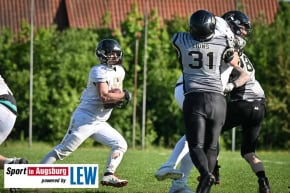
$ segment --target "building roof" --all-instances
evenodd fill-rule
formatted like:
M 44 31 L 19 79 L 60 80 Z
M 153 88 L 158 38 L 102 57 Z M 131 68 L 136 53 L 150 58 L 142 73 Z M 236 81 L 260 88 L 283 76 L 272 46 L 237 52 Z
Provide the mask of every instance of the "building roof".
M 32 2 L 34 2 L 34 12 L 33 10 L 34 25 L 36 28 L 41 27 L 48 27 L 54 24 L 56 24 L 59 29 L 70 28 L 95 28 L 102 27 L 102 21 L 107 12 L 111 14 L 111 21 L 109 27 L 113 29 L 119 28 L 121 23 L 132 9 L 132 5 L 136 4 L 141 14 L 143 14 L 147 7 L 147 14 L 153 9 L 156 9 L 158 14 L 161 18 L 161 22 L 172 19 L 174 16 L 187 17 L 196 10 L 201 9 L 207 9 L 217 15 L 221 15 L 227 11 L 237 9 L 241 10 L 248 15 L 251 20 L 255 20 L 260 16 L 264 17 L 267 23 L 273 22 L 278 9 L 278 0 L 0 0 L 0 28 L 10 28 L 13 32 L 18 32 L 23 21 L 30 23 Z

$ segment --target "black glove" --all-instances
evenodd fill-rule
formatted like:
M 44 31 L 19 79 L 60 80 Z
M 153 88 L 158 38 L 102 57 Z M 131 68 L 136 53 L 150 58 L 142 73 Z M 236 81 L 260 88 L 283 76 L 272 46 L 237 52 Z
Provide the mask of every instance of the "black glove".
M 118 109 L 118 103 L 107 103 L 103 104 L 104 108 L 107 109 L 111 109 L 117 107 Z
M 122 100 L 114 103 L 110 103 L 104 104 L 104 108 L 106 109 L 115 108 L 125 108 L 131 100 L 132 97 L 130 92 L 127 90 L 123 90 L 124 94 L 125 92 L 124 99 Z
M 131 100 L 132 96 L 130 92 L 129 91 L 125 89 L 125 90 L 122 91 L 125 93 L 124 100 L 117 102 L 116 105 L 117 108 L 125 108 Z
M 129 103 L 130 102 L 132 97 L 131 93 L 127 90 L 126 89 L 122 91 L 125 93 L 125 97 L 124 98 L 127 103 Z

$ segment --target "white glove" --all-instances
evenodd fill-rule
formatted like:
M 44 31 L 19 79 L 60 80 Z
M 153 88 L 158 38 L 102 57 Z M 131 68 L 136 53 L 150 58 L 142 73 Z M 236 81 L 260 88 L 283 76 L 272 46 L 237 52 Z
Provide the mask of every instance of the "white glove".
M 227 93 L 231 92 L 236 86 L 236 84 L 234 83 L 227 83 L 226 88 L 225 86 L 224 92 Z

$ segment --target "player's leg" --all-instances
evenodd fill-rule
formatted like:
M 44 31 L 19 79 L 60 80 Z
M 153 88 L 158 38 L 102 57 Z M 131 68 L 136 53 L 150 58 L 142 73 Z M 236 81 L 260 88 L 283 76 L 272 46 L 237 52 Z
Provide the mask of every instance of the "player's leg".
M 108 124 L 108 123 L 104 122 L 99 124 L 98 125 L 99 128 L 97 132 L 92 135 L 92 138 L 97 141 L 101 143 L 110 147 L 111 147 L 111 151 L 108 157 L 107 162 L 106 168 L 101 183 L 103 185 L 118 187 L 122 187 L 127 185 L 128 181 L 123 179 L 118 178 L 115 174 L 115 173 L 123 158 L 124 153 L 127 151 L 127 142 L 119 132 L 113 128 Z
M 184 174 L 177 170 L 174 170 L 180 161 L 188 151 L 188 147 L 186 143 L 186 139 L 184 135 L 177 143 L 174 148 L 172 153 L 167 161 L 156 171 L 155 176 L 158 180 L 163 180 L 167 178 L 176 179 L 178 179 L 182 177 L 183 175 Z M 183 103 L 184 99 L 184 94 L 182 80 L 181 78 L 176 82 L 178 82 L 175 88 L 174 93 L 175 100 L 181 110 L 182 110 Z
M 176 144 L 168 160 L 163 164 L 162 164 L 160 168 L 156 171 L 155 176 L 157 179 L 158 180 L 164 180 L 168 178 L 173 179 L 178 179 L 182 177 L 183 177 L 183 173 L 178 170 L 176 170 L 176 167 L 180 161 L 188 152 L 188 147 L 185 136 L 183 136 Z
M 207 156 L 204 150 L 205 139 L 206 129 L 206 124 L 207 118 L 206 120 L 207 111 L 204 107 L 208 105 L 208 101 L 207 97 L 208 93 L 188 93 L 185 97 L 183 108 L 183 114 L 185 123 L 186 131 L 186 137 L 188 144 L 189 148 L 190 156 L 194 164 L 198 170 L 201 176 L 201 180 L 197 188 L 197 192 L 201 192 L 204 188 L 203 184 L 207 184 L 210 176 L 209 166 Z
M 16 119 L 16 115 L 5 106 L 1 104 L 0 105 L 0 145 L 3 143 L 11 132 L 15 123 Z M 25 164 L 29 162 L 26 159 L 22 158 L 10 158 L 3 156 L 5 155 L 0 155 L 0 169 L 2 169 L 4 168 L 4 164 Z
M 172 183 L 170 188 L 169 193 L 176 193 L 180 192 L 185 193 L 194 193 L 188 186 L 187 184 L 189 175 L 194 165 L 193 164 L 191 158 L 189 154 L 189 152 L 187 152 L 187 153 L 183 158 L 180 163 L 179 171 L 183 173 L 184 175 L 184 176 L 178 179 L 172 180 Z
M 189 151 L 183 158 L 180 163 L 180 165 L 179 170 L 185 175 L 182 178 L 183 181 L 187 182 L 187 180 L 193 167 L 194 166 L 190 156 Z
M 2 144 L 6 139 L 11 132 L 15 123 L 16 119 L 16 115 L 9 110 L 6 106 L 3 106 L 0 102 L 0 144 Z
M 268 179 L 266 175 L 265 169 L 261 159 L 256 155 L 256 145 L 258 140 L 259 132 L 260 134 L 261 123 L 264 117 L 265 109 L 264 102 L 262 101 L 258 101 L 254 102 L 244 102 L 245 108 L 245 114 L 247 118 L 244 122 L 242 126 L 242 137 L 241 154 L 243 158 L 247 161 L 256 175 L 258 179 L 259 189 L 259 193 L 269 193 L 270 191 L 270 187 Z
M 211 187 L 215 180 L 215 178 L 212 173 L 216 164 L 217 156 L 217 146 L 219 137 L 226 118 L 226 101 L 223 95 L 212 93 L 204 94 L 204 99 L 206 106 L 205 110 L 207 118 L 206 121 L 206 126 L 204 139 L 204 150 L 208 166 L 206 173 L 200 172 L 201 176 L 200 181 L 197 188 L 197 192 L 210 192 Z
M 62 160 L 69 156 L 72 152 L 76 150 L 83 142 L 85 140 L 92 135 L 95 131 L 93 125 L 95 124 L 90 121 L 94 118 L 78 110 L 76 110 L 73 115 L 70 122 L 67 132 L 64 137 L 60 144 L 56 146 L 48 153 L 45 156 L 40 162 L 42 164 L 51 164 L 57 161 L 58 160 Z
M 240 111 L 235 104 L 235 102 L 231 102 L 227 103 L 226 119 L 222 129 L 222 133 L 221 134 L 232 129 L 233 128 L 239 125 L 240 125 L 241 121 L 240 119 L 241 115 L 240 116 L 241 112 Z M 217 149 L 217 158 L 216 163 L 214 169 L 212 173 L 215 177 L 215 184 L 220 184 L 220 171 L 219 171 L 221 167 L 219 164 L 218 157 L 219 159 L 220 146 L 218 142 Z
M 189 154 L 188 146 L 185 135 L 178 142 L 175 147 L 172 154 L 166 163 L 168 163 L 169 166 L 171 164 L 169 163 L 174 163 L 175 168 L 178 164 L 180 159 L 181 159 L 179 171 L 184 175 L 180 178 L 176 179 L 172 180 L 172 183 L 170 188 L 169 193 L 175 193 L 179 192 L 188 193 L 193 193 L 193 191 L 188 187 L 187 182 L 188 177 L 193 166 L 193 163 Z M 183 101 L 184 101 L 183 89 L 183 85 L 181 84 L 175 88 L 175 99 L 177 103 L 181 110 L 182 110 Z M 178 178 L 178 175 L 174 175 Z M 170 177 L 173 179 L 172 176 Z

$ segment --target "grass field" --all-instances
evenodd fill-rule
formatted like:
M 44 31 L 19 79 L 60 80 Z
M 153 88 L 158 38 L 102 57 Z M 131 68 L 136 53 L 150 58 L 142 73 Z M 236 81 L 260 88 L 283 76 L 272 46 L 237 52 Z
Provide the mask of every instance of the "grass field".
M 23 189 L 18 192 L 22 192 L 61 193 L 67 192 L 74 193 L 162 193 L 167 193 L 171 184 L 170 180 L 161 181 L 157 181 L 154 176 L 155 171 L 159 168 L 162 163 L 166 161 L 171 152 L 171 149 L 153 148 L 142 150 L 137 150 L 129 149 L 125 155 L 123 161 L 117 171 L 117 175 L 129 181 L 128 186 L 121 188 L 104 187 L 99 184 L 99 189 Z M 257 179 L 246 162 L 241 158 L 239 152 L 232 152 L 222 151 L 220 155 L 221 175 L 221 184 L 212 187 L 212 193 L 257 193 Z M 290 193 L 290 153 L 286 151 L 272 151 L 270 152 L 258 151 L 259 157 L 263 160 L 272 188 L 272 193 Z M 56 162 L 60 164 L 99 164 L 100 170 L 99 178 L 102 178 L 102 172 L 105 166 L 106 159 L 110 149 L 105 147 L 82 147 L 63 161 Z M 4 144 L 0 148 L 1 154 L 13 157 L 25 157 L 32 163 L 37 164 L 46 153 L 51 150 L 52 146 L 34 142 L 32 147 L 28 147 L 28 144 L 23 144 L 9 142 Z M 195 168 L 191 173 L 189 181 L 189 186 L 194 190 L 196 189 L 198 172 Z M 7 190 L 3 189 L 3 171 L 0 174 L 0 193 L 10 192 Z

